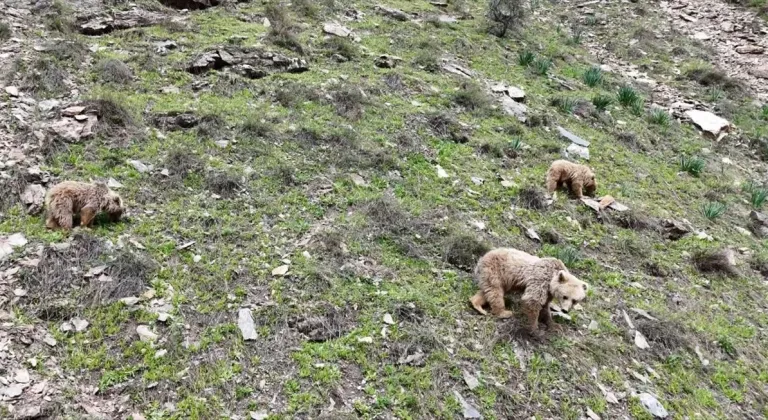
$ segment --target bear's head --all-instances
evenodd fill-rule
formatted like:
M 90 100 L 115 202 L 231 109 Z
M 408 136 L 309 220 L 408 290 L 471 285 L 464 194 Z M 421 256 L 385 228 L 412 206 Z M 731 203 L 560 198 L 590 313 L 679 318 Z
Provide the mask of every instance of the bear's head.
M 101 194 L 100 210 L 108 214 L 110 218 L 110 220 L 114 222 L 119 221 L 124 211 L 124 204 L 120 195 L 109 188 L 106 184 L 99 182 L 95 183 Z
M 576 304 L 585 300 L 587 296 L 587 292 L 589 287 L 587 283 L 583 282 L 566 270 L 560 270 L 555 275 L 550 285 L 550 292 L 554 299 L 558 299 L 559 305 L 563 312 L 567 312 Z
M 597 186 L 595 175 L 592 169 L 588 167 L 586 175 L 586 180 L 584 183 L 584 192 L 590 196 L 594 196 Z

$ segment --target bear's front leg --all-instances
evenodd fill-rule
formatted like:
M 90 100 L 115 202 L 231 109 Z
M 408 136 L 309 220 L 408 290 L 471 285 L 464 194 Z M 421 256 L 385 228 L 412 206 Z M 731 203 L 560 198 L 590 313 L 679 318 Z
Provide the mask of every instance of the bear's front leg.
M 80 226 L 84 227 L 91 227 L 97 213 L 93 208 L 85 206 L 87 207 L 82 208 L 80 212 L 81 220 Z
M 528 323 L 528 329 L 530 334 L 535 337 L 541 337 L 544 333 L 539 328 L 539 317 L 541 313 L 542 309 L 541 305 L 535 302 L 524 302 L 524 311 L 527 317 Z
M 540 310 L 539 317 L 539 323 L 546 325 L 547 329 L 553 331 L 561 331 L 560 325 L 554 322 L 548 303 Z
M 583 198 L 583 183 L 579 181 L 572 181 L 571 185 L 571 189 L 575 196 L 579 199 Z

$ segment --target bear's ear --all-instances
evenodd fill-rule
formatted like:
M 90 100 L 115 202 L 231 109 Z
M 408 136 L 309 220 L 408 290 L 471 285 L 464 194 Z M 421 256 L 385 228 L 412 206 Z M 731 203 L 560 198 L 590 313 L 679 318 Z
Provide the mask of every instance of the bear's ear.
M 561 283 L 566 283 L 568 280 L 565 271 L 562 270 L 558 272 L 558 282 Z

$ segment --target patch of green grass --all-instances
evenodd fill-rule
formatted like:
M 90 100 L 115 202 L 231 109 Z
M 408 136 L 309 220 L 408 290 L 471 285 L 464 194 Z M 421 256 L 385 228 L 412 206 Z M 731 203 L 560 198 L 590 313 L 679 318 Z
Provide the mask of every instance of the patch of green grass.
M 703 159 L 696 157 L 681 156 L 679 161 L 679 165 L 681 170 L 690 174 L 696 177 L 700 176 L 705 167 L 705 162 Z
M 645 109 L 645 101 L 641 98 L 633 102 L 630 106 L 630 111 L 633 115 L 638 117 L 642 115 Z
M 592 103 L 598 111 L 605 111 L 607 108 L 613 101 L 612 97 L 605 95 L 601 95 L 599 94 L 592 97 Z
M 750 192 L 750 202 L 752 206 L 756 209 L 760 209 L 763 205 L 765 201 L 768 196 L 768 189 L 760 188 L 756 188 Z
M 544 254 L 558 259 L 565 264 L 568 268 L 574 268 L 581 260 L 581 256 L 578 250 L 571 246 L 554 246 L 548 245 L 543 248 Z
M 552 61 L 546 58 L 542 57 L 537 57 L 534 61 L 531 66 L 532 71 L 536 74 L 542 76 L 546 76 L 548 73 L 552 65 Z
M 640 97 L 636 90 L 629 86 L 622 86 L 619 90 L 617 95 L 617 99 L 620 104 L 625 107 L 630 107 L 634 105 L 640 101 Z
M 455 103 L 470 111 L 477 113 L 481 113 L 488 110 L 491 104 L 491 100 L 487 93 L 477 84 L 467 82 L 454 94 L 453 99 Z
M 595 87 L 601 84 L 603 80 L 603 76 L 602 71 L 599 67 L 593 67 L 585 71 L 583 75 L 583 80 L 587 86 L 591 87 Z
M 574 98 L 566 97 L 555 97 L 550 100 L 550 105 L 556 108 L 561 112 L 568 115 L 572 114 L 576 106 L 576 101 Z
M 727 211 L 727 206 L 723 203 L 714 201 L 712 202 L 708 202 L 702 205 L 701 210 L 702 214 L 709 220 L 714 220 L 718 218 L 723 215 Z
M 768 104 L 764 105 L 763 105 L 760 110 L 760 115 L 763 120 L 768 120 Z
M 518 65 L 525 67 L 531 66 L 536 58 L 535 53 L 529 50 L 524 50 L 518 53 Z
M 671 118 L 669 114 L 666 110 L 660 109 L 652 109 L 648 116 L 648 121 L 653 124 L 658 125 L 664 128 L 668 128 L 671 123 Z
M 721 87 L 717 86 L 713 86 L 709 88 L 708 87 L 706 96 L 708 101 L 714 103 L 718 102 L 725 97 L 725 92 Z

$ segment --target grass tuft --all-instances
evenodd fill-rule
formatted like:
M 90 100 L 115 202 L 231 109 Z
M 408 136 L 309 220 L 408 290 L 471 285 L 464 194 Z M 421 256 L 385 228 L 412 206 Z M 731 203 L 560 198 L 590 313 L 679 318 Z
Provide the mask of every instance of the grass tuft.
M 592 67 L 585 72 L 583 76 L 584 81 L 587 86 L 591 87 L 595 87 L 601 84 L 603 80 L 603 76 L 602 71 L 599 67 Z
M 563 262 L 568 268 L 574 268 L 577 263 L 581 260 L 581 256 L 578 250 L 571 246 L 556 246 L 548 245 L 543 248 L 544 254 L 554 258 L 556 258 Z
M 612 102 L 613 101 L 611 97 L 606 95 L 602 95 L 598 94 L 592 98 L 592 103 L 598 111 L 605 111 Z
M 527 67 L 531 65 L 533 65 L 532 64 L 536 58 L 536 56 L 532 51 L 528 50 L 523 50 L 525 51 L 521 51 L 518 55 L 518 63 L 520 66 Z
M 577 103 L 575 99 L 567 97 L 555 97 L 550 100 L 550 105 L 556 108 L 561 112 L 568 115 L 573 114 L 575 108 Z
M 658 125 L 664 128 L 670 127 L 671 122 L 671 118 L 668 112 L 662 109 L 652 109 L 648 117 L 648 121 L 653 124 Z
M 535 74 L 543 76 L 547 75 L 552 65 L 551 60 L 542 57 L 538 57 L 532 64 L 531 68 Z
M 681 156 L 679 165 L 681 170 L 688 173 L 693 176 L 698 177 L 702 172 L 705 166 L 705 162 L 702 158 L 694 157 Z
M 455 93 L 453 99 L 456 104 L 463 107 L 468 110 L 476 113 L 480 113 L 490 108 L 491 104 L 491 100 L 487 94 L 478 84 L 467 82 L 462 85 L 460 90 Z
M 630 107 L 637 103 L 641 100 L 638 94 L 635 89 L 629 86 L 624 86 L 619 89 L 617 97 L 619 104 L 626 107 Z
M 713 221 L 723 215 L 727 211 L 727 206 L 723 203 L 714 201 L 712 202 L 708 202 L 702 205 L 701 210 L 702 214 L 709 220 Z

